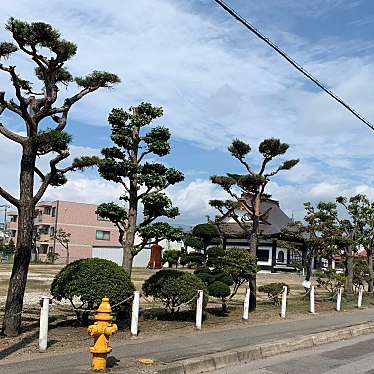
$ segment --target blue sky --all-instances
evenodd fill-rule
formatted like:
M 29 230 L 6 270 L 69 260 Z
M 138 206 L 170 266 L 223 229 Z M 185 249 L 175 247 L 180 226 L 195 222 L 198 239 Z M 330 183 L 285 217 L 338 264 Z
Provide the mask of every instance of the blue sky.
M 249 142 L 254 150 L 250 160 L 256 165 L 256 147 L 263 138 L 274 136 L 290 144 L 290 157 L 301 158 L 300 164 L 295 169 L 276 178 L 268 189 L 288 213 L 302 219 L 304 200 L 317 201 L 362 192 L 374 198 L 373 177 L 374 133 L 317 89 L 264 44 L 247 31 L 210 0 L 109 0 L 104 4 L 97 0 L 88 2 L 70 1 L 7 0 L 0 3 L 0 26 L 11 16 L 29 20 L 43 20 L 56 26 L 67 39 L 74 40 L 78 45 L 78 54 L 68 65 L 75 75 L 82 75 L 94 69 L 110 70 L 120 75 L 124 82 L 113 90 L 105 90 L 84 100 L 72 113 L 67 131 L 73 134 L 72 154 L 98 153 L 98 149 L 109 144 L 109 128 L 106 122 L 107 114 L 112 107 L 128 107 L 145 100 L 164 107 L 165 115 L 161 122 L 171 129 L 173 150 L 166 160 L 168 165 L 181 169 L 186 175 L 186 181 L 170 191 L 170 195 L 182 211 L 178 221 L 187 225 L 204 221 L 207 214 L 215 215 L 208 205 L 208 199 L 224 197 L 223 193 L 209 183 L 209 175 L 240 170 L 240 166 L 225 151 L 232 138 L 238 137 Z M 230 0 L 226 1 L 315 75 L 325 82 L 369 119 L 374 119 L 372 79 L 374 71 L 374 45 L 372 38 L 374 27 L 374 5 L 371 1 L 341 0 L 277 0 L 256 1 Z M 46 197 L 94 202 L 115 200 L 121 192 L 118 188 L 99 179 L 96 173 L 72 174 L 69 183 L 63 188 L 48 190 Z M 0 137 L 2 185 L 17 193 L 17 148 Z M 21 132 L 23 127 L 14 118 L 5 116 L 1 121 Z M 21 57 L 13 61 L 26 76 L 31 66 Z M 7 91 L 8 82 L 0 75 L 0 86 Z M 0 39 L 9 40 L 7 33 L 0 28 Z M 68 92 L 75 92 L 72 86 Z

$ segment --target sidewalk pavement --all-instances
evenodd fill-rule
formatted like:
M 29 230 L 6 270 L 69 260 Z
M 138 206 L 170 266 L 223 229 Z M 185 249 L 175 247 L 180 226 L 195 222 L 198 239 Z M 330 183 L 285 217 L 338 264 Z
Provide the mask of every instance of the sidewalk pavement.
M 151 338 L 139 338 L 123 343 L 114 344 L 111 361 L 116 365 L 112 369 L 112 373 L 138 373 L 155 372 L 156 368 L 140 366 L 136 361 L 140 358 L 149 358 L 157 361 L 161 364 L 171 364 L 183 360 L 200 356 L 232 350 L 285 339 L 298 338 L 308 334 L 313 334 L 351 326 L 368 322 L 374 322 L 374 309 L 356 310 L 352 312 L 341 312 L 323 313 L 312 318 L 301 320 L 285 320 L 264 325 L 249 326 L 244 323 L 242 327 L 229 328 L 224 330 L 212 330 L 180 335 L 175 334 L 158 336 Z M 19 362 L 0 362 L 0 372 L 10 374 L 38 373 L 43 374 L 55 374 L 59 373 L 80 374 L 89 372 L 90 354 L 86 352 L 79 352 L 49 355 L 47 350 L 45 357 Z

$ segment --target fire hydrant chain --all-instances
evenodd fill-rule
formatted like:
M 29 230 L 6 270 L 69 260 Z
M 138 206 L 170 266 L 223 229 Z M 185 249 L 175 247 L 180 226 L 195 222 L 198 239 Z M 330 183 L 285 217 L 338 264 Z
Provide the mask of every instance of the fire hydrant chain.
M 93 355 L 92 359 L 91 368 L 94 371 L 106 371 L 106 365 L 107 355 L 113 350 L 109 345 L 109 337 L 118 331 L 118 328 L 116 324 L 112 323 L 112 309 L 109 303 L 109 298 L 104 297 L 99 307 L 96 312 L 94 325 L 90 325 L 88 328 L 88 334 L 94 337 L 94 345 L 90 347 L 90 351 Z

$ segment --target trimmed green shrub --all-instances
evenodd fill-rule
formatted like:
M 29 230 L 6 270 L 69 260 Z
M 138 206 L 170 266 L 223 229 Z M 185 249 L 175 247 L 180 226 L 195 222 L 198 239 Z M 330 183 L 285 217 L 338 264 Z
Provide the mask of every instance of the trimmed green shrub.
M 371 277 L 369 271 L 369 267 L 367 262 L 366 259 L 360 258 L 358 258 L 354 260 L 353 271 L 353 284 L 356 289 L 357 289 L 362 285 L 363 287 L 365 283 L 369 283 L 371 279 Z
M 54 298 L 60 301 L 63 299 L 69 300 L 73 307 L 82 311 L 76 311 L 77 319 L 87 325 L 89 314 L 87 310 L 97 309 L 103 297 L 107 296 L 109 298 L 111 305 L 121 302 L 132 295 L 135 289 L 129 275 L 124 269 L 113 262 L 108 260 L 95 258 L 77 260 L 64 267 L 55 277 L 51 286 L 51 293 Z M 125 311 L 129 306 L 131 301 L 120 306 L 116 311 Z M 81 305 L 76 305 L 78 301 Z
M 197 296 L 197 290 L 204 290 L 204 303 L 203 307 L 205 308 L 208 300 L 206 287 L 200 278 L 193 274 L 187 273 L 181 271 L 168 269 L 169 270 L 162 270 L 154 274 L 144 282 L 142 289 L 146 296 L 151 296 L 161 301 L 164 305 L 167 312 L 174 314 L 179 311 L 182 304 L 189 302 L 192 299 Z M 196 308 L 196 300 L 194 300 L 186 305 L 192 310 Z
M 229 286 L 223 282 L 221 281 L 215 281 L 208 286 L 208 291 L 209 295 L 222 300 L 222 309 L 223 313 L 227 313 L 227 309 L 226 298 L 230 296 L 231 291 Z
M 202 265 L 204 261 L 204 256 L 202 253 L 198 252 L 191 252 L 186 255 L 187 260 L 187 265 L 188 263 L 189 267 L 196 266 L 198 266 L 197 267 Z
M 174 265 L 177 267 L 178 265 L 179 259 L 181 255 L 181 251 L 175 250 L 168 250 L 163 253 L 162 262 L 164 263 L 168 262 L 168 264 L 170 268 Z
M 208 267 L 212 267 L 216 266 L 218 261 L 219 261 L 219 258 L 224 256 L 225 252 L 223 248 L 221 247 L 211 247 L 207 249 L 207 258 L 208 256 L 207 265 Z
M 343 273 L 339 273 L 334 269 L 330 269 L 325 271 L 317 271 L 314 275 L 317 282 L 317 286 L 326 290 L 329 294 L 330 299 L 333 299 L 337 295 L 339 288 L 343 287 L 346 277 Z
M 290 288 L 287 284 L 282 282 L 277 282 L 279 283 L 272 283 L 264 285 L 263 285 L 258 288 L 259 292 L 266 293 L 268 297 L 273 303 L 275 305 L 279 305 L 279 298 L 283 291 L 283 287 L 287 285 L 287 294 L 291 293 L 290 292 Z
M 233 289 L 232 293 L 230 297 L 231 299 L 236 294 L 240 286 L 244 283 L 256 278 L 256 274 L 259 269 L 257 262 L 256 257 L 249 253 L 249 251 L 245 249 L 236 247 L 227 248 L 224 255 L 217 264 L 216 268 L 224 273 L 233 280 Z

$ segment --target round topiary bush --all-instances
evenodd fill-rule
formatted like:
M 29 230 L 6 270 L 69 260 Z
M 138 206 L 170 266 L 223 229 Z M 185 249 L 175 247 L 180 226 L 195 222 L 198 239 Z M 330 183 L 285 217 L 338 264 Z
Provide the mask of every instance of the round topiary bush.
M 164 305 L 166 311 L 173 314 L 179 311 L 181 306 L 197 296 L 197 290 L 204 290 L 204 309 L 208 300 L 207 292 L 204 284 L 200 278 L 193 274 L 187 273 L 181 271 L 168 269 L 169 270 L 162 270 L 154 274 L 143 283 L 143 291 L 146 296 L 151 296 L 161 301 Z M 193 300 L 185 306 L 195 310 L 196 304 L 196 300 Z
M 287 294 L 291 293 L 290 292 L 290 288 L 286 283 L 280 282 L 278 283 L 270 283 L 259 287 L 259 292 L 267 293 L 268 297 L 273 303 L 274 305 L 278 305 L 279 303 L 279 298 L 283 291 L 283 287 L 287 285 Z
M 108 296 L 112 306 L 124 300 L 132 295 L 135 289 L 129 275 L 124 269 L 113 262 L 105 259 L 92 258 L 78 260 L 71 263 L 64 267 L 55 277 L 51 286 L 51 293 L 54 298 L 60 301 L 63 299 L 68 299 L 75 309 L 80 309 L 80 311 L 76 311 L 77 319 L 87 325 L 89 313 L 85 311 L 95 309 L 99 306 L 103 297 Z M 115 310 L 120 312 L 125 310 L 130 306 L 131 300 L 121 305 Z
M 230 288 L 228 285 L 221 281 L 215 281 L 208 286 L 208 291 L 209 295 L 222 300 L 222 311 L 223 313 L 227 313 L 228 309 L 227 308 L 227 302 L 226 298 L 230 296 L 231 292 Z

